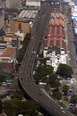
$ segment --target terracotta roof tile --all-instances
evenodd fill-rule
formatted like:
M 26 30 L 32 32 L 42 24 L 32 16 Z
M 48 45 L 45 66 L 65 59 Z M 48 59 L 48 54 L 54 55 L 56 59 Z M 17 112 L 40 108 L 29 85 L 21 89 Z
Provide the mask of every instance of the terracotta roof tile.
M 15 49 L 16 48 L 7 48 L 3 54 L 2 53 L 1 57 L 11 57 Z

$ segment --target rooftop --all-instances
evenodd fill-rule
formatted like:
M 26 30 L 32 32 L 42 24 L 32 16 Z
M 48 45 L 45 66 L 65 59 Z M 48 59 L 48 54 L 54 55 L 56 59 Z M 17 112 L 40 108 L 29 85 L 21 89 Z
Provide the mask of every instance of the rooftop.
M 1 57 L 11 57 L 15 49 L 16 48 L 7 48 L 3 54 L 2 53 Z
M 26 2 L 40 2 L 42 0 L 26 0 Z

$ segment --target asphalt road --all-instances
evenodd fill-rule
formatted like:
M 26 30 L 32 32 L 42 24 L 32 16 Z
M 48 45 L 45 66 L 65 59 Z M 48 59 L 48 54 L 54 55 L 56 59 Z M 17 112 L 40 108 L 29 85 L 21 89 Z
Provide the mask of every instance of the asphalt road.
M 19 81 L 21 85 L 25 92 L 26 93 L 33 99 L 41 105 L 44 109 L 48 111 L 50 115 L 61 116 L 75 116 L 69 112 L 68 111 L 64 109 L 62 110 L 59 105 L 47 96 L 40 90 L 39 89 L 35 83 L 33 77 L 33 72 L 35 64 L 35 60 L 37 57 L 37 53 L 40 42 L 44 32 L 44 29 L 46 25 L 46 21 L 49 20 L 50 9 L 49 5 L 48 5 L 44 3 L 42 6 L 42 8 L 40 12 L 39 12 L 36 20 L 34 24 L 34 27 L 32 28 L 31 35 L 32 35 L 31 40 L 28 47 L 22 62 L 21 66 L 19 70 Z
M 71 17 L 67 15 L 68 9 L 67 5 L 65 8 L 66 9 L 66 13 L 65 14 L 67 18 L 66 20 L 67 22 L 66 21 L 67 25 L 67 41 L 68 39 L 67 44 L 67 50 L 69 58 L 68 57 L 69 61 L 69 62 L 73 70 L 74 74 L 71 76 L 76 79 L 77 79 L 77 73 L 76 75 L 77 69 L 77 59 L 75 58 L 77 58 L 75 46 L 75 41 L 73 41 L 75 37 L 74 36 L 72 26 L 72 22 L 70 25 L 69 21 L 71 18 Z

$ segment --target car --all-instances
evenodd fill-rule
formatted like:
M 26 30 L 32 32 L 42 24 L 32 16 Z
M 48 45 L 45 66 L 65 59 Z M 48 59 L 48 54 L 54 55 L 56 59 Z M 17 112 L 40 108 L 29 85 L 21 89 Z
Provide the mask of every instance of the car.
M 64 112 L 66 111 L 62 110 L 63 113 L 66 113 Z
M 25 84 L 28 86 L 28 83 Z
M 59 107 L 62 109 L 63 109 L 63 107 Z
M 34 51 L 34 54 L 36 54 L 36 51 Z
M 32 37 L 31 37 L 32 39 L 34 38 Z

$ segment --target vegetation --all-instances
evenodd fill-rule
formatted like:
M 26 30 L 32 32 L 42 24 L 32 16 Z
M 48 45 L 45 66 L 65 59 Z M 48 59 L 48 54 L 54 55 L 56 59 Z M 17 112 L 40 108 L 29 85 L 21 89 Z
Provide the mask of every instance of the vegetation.
M 10 101 L 5 101 L 4 104 L 4 112 L 9 116 L 15 116 L 13 115 L 17 116 L 19 114 L 23 114 L 24 116 L 28 116 L 26 115 L 31 116 L 37 116 L 37 115 L 39 108 L 38 104 L 35 102 L 31 100 L 27 100 L 26 102 L 23 102 L 19 100 L 15 99 L 14 99 Z
M 71 99 L 73 103 L 77 103 L 77 94 L 73 94 L 75 95 L 72 95 Z
M 53 95 L 57 100 L 61 100 L 62 96 L 62 93 L 57 91 L 56 93 L 54 90 Z
M 57 90 L 60 85 L 58 77 L 57 79 L 58 75 L 54 73 L 52 73 L 49 78 L 49 83 L 51 86 L 52 87 L 57 87 Z
M 4 30 L 1 30 L 0 33 L 0 37 L 5 36 L 6 35 Z
M 47 75 L 51 75 L 53 71 L 53 67 L 48 65 L 41 65 L 43 66 L 38 66 L 36 70 L 36 72 L 34 76 L 34 77 L 36 81 L 43 80 L 41 81 L 45 80 L 46 82 L 47 77 L 46 79 Z
M 16 99 L 21 100 L 23 96 L 23 94 L 21 90 L 16 90 L 12 96 L 11 95 L 11 99 Z
M 48 58 L 42 58 L 40 61 L 40 63 L 46 65 L 46 61 L 50 59 Z
M 21 114 L 25 116 L 37 116 L 39 110 L 39 106 L 35 101 L 31 100 L 22 101 L 23 94 L 21 90 L 17 90 L 14 92 L 14 96 L 13 94 L 11 98 L 13 99 L 6 101 L 8 100 L 4 101 L 4 111 L 7 116 L 18 116 L 18 114 Z M 2 111 L 2 105 L 3 107 L 1 100 L 0 102 L 0 114 Z
M 66 96 L 64 96 L 64 100 L 68 101 L 68 97 Z
M 2 113 L 2 107 L 3 109 L 2 101 L 0 99 L 0 113 Z
M 64 64 L 59 64 L 59 65 L 57 69 L 57 74 L 58 74 L 63 77 L 67 78 L 71 76 L 73 74 L 73 70 L 72 70 L 71 66 Z
M 73 109 L 72 108 L 72 112 L 76 115 L 75 116 L 77 115 L 77 108 Z
M 22 41 L 22 46 L 24 46 L 20 49 L 19 53 L 19 57 L 17 59 L 19 63 L 23 60 L 24 55 L 28 45 L 31 37 L 31 34 L 29 33 L 27 33 L 26 38 L 25 36 L 23 43 Z
M 5 80 L 7 77 L 3 75 L 0 75 L 0 82 L 6 81 Z
M 57 102 L 58 104 L 65 109 L 67 108 L 62 102 L 58 101 Z
M 17 63 L 15 66 L 15 71 L 18 71 L 19 65 Z
M 48 93 L 51 87 L 50 84 L 48 84 L 45 86 L 45 89 Z
M 63 86 L 64 95 L 68 95 L 67 94 L 69 87 L 66 85 Z

